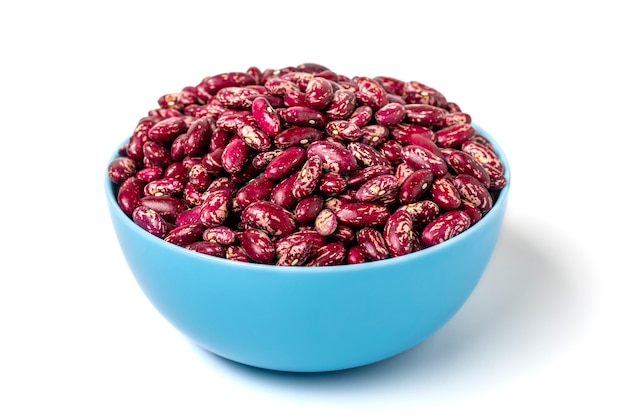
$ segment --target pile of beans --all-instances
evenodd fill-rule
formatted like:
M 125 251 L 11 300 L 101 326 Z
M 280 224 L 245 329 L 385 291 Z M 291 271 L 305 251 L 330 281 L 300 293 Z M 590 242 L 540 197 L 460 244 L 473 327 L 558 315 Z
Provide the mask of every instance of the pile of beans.
M 506 181 L 502 163 L 487 138 L 474 131 L 470 116 L 434 88 L 417 81 L 405 82 L 389 76 L 343 76 L 320 64 L 307 63 L 296 66 L 262 71 L 257 67 L 205 77 L 199 84 L 157 98 L 158 106 L 140 119 L 131 136 L 108 166 L 108 176 L 115 185 L 119 207 L 140 227 L 163 240 L 200 253 L 239 261 L 286 266 L 324 266 L 362 263 L 405 255 L 440 243 L 467 230 L 491 209 Z

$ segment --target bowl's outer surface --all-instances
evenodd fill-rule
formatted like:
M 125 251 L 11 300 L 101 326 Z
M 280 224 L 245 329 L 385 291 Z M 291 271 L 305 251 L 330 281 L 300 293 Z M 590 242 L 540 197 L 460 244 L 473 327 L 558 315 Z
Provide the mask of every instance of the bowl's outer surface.
M 502 191 L 492 210 L 467 231 L 444 243 L 406 256 L 358 265 L 326 267 L 281 267 L 243 263 L 202 255 L 168 243 L 147 233 L 132 222 L 117 205 L 114 187 L 106 176 L 106 191 L 110 214 L 123 254 L 141 289 L 159 312 L 176 328 L 200 346 L 220 356 L 252 366 L 283 371 L 329 371 L 361 366 L 388 358 L 409 349 L 434 333 L 456 313 L 473 291 L 487 265 L 495 247 L 504 217 L 510 184 L 510 169 L 505 156 L 497 144 L 483 129 L 476 129 L 490 139 L 505 165 L 508 184 Z

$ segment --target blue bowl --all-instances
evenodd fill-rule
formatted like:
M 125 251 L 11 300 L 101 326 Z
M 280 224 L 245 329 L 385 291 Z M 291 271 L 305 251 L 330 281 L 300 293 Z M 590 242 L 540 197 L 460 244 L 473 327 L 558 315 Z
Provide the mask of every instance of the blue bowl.
M 502 226 L 510 185 L 510 167 L 499 145 L 483 130 L 475 125 L 478 132 L 490 139 L 505 167 L 507 182 L 490 212 L 468 230 L 445 242 L 409 255 L 364 264 L 322 267 L 282 267 L 232 261 L 200 254 L 166 242 L 146 232 L 131 221 L 117 205 L 114 186 L 105 174 L 105 187 L 110 215 L 122 252 L 139 286 L 156 309 L 176 328 L 199 346 L 219 356 L 251 366 L 282 371 L 311 372 L 339 370 L 366 365 L 389 358 L 413 347 L 442 327 L 460 308 L 472 293 L 490 260 Z

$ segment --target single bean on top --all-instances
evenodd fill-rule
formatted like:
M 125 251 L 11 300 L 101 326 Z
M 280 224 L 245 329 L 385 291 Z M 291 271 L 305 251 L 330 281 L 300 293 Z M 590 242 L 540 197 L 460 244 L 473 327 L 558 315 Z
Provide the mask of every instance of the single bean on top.
M 165 241 L 202 254 L 239 261 L 285 266 L 327 266 L 371 262 L 408 254 L 434 246 L 467 230 L 491 209 L 506 181 L 502 163 L 488 139 L 473 129 L 471 116 L 435 89 L 415 80 L 406 82 L 390 76 L 346 76 L 313 62 L 263 71 L 256 67 L 204 77 L 199 83 L 157 97 L 156 106 L 140 118 L 129 138 L 109 165 L 108 174 L 115 188 L 120 209 L 142 229 Z

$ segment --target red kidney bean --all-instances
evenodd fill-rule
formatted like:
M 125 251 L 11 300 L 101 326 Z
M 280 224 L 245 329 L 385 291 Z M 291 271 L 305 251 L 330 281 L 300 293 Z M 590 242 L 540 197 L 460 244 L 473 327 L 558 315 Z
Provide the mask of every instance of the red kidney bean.
M 473 176 L 481 182 L 486 188 L 490 188 L 490 176 L 489 174 L 480 162 L 475 159 L 469 154 L 463 151 L 453 149 L 447 154 L 446 160 L 449 166 L 458 174 L 465 174 Z
M 389 136 L 389 130 L 386 126 L 374 124 L 375 125 L 368 125 L 361 127 L 361 136 L 359 140 L 363 143 L 374 147 L 378 146 L 382 144 L 386 141 Z
M 357 167 L 357 163 L 356 159 L 348 149 L 327 141 L 318 141 L 311 144 L 307 149 L 307 155 L 310 160 L 314 155 L 320 158 L 324 171 L 345 174 L 354 171 Z
M 222 258 L 225 256 L 225 252 L 224 248 L 220 245 L 216 243 L 203 241 L 197 241 L 189 244 L 185 246 L 186 249 L 203 254 Z
M 314 194 L 303 198 L 303 199 L 298 202 L 294 210 L 294 217 L 299 223 L 304 224 L 314 221 L 317 216 L 324 207 L 324 198 L 316 194 Z
M 208 170 L 201 164 L 194 164 L 189 170 L 188 179 L 189 183 L 196 191 L 200 192 L 204 192 L 212 180 L 212 177 Z
M 432 221 L 440 214 L 440 209 L 437 204 L 430 200 L 423 200 L 401 206 L 398 210 L 401 211 L 407 211 L 413 219 L 414 228 L 420 228 Z
M 252 160 L 252 164 L 256 169 L 260 170 L 264 170 L 274 158 L 281 154 L 284 151 L 281 149 L 276 149 L 268 151 L 262 152 L 255 155 Z
M 135 176 L 143 182 L 147 183 L 152 181 L 163 177 L 163 169 L 160 167 L 146 167 L 136 172 Z
M 272 141 L 270 137 L 262 130 L 252 125 L 247 124 L 243 124 L 238 128 L 237 132 L 238 136 L 242 138 L 245 143 L 253 149 L 257 151 L 267 151 L 271 149 L 272 145 Z
M 315 189 L 322 175 L 323 163 L 322 159 L 317 155 L 311 155 L 297 174 L 297 176 L 293 184 L 292 193 L 296 199 L 301 199 L 311 194 Z
M 251 110 L 252 115 L 256 123 L 262 131 L 271 137 L 276 136 L 282 129 L 280 118 L 266 96 L 259 96 L 252 101 Z
M 200 213 L 200 219 L 201 223 L 208 227 L 212 227 L 222 225 L 228 216 L 230 211 L 231 201 L 231 194 L 226 190 L 221 190 L 210 193 L 202 203 Z
M 329 120 L 336 120 L 345 119 L 353 113 L 356 107 L 356 95 L 351 91 L 346 89 L 340 88 L 333 93 L 333 97 L 330 103 L 324 113 Z
M 247 111 L 242 111 L 228 110 L 219 115 L 216 121 L 216 127 L 224 130 L 229 133 L 236 133 L 241 126 L 250 124 L 255 123 L 254 117 L 252 116 L 251 112 Z
M 471 223 L 470 216 L 463 211 L 457 210 L 452 210 L 442 214 L 426 225 L 421 235 L 421 241 L 427 248 L 441 243 L 457 235 L 466 230 L 470 227 Z
M 213 180 L 206 190 L 204 194 L 207 196 L 213 193 L 223 191 L 227 192 L 230 196 L 234 195 L 238 188 L 238 187 L 230 177 L 223 176 L 225 177 L 219 177 Z
M 386 165 L 377 165 L 367 166 L 352 173 L 348 175 L 347 180 L 347 186 L 352 187 L 359 187 L 369 180 L 380 175 L 390 174 L 394 172 L 393 166 L 385 164 Z
M 406 121 L 409 123 L 431 128 L 435 126 L 439 126 L 447 113 L 444 109 L 433 105 L 425 104 L 406 104 L 404 108 L 406 112 Z
M 402 95 L 403 88 L 405 83 L 397 78 L 386 76 L 377 76 L 372 78 L 377 82 L 390 94 L 398 95 Z
M 184 120 L 180 117 L 171 117 L 160 121 L 150 128 L 148 132 L 148 139 L 154 142 L 163 143 L 170 142 L 182 133 L 183 133 L 187 130 L 187 126 Z
M 156 180 L 152 181 L 146 184 L 143 191 L 145 196 L 176 195 L 182 193 L 185 184 L 180 180 L 176 178 L 163 178 Z
M 293 127 L 281 131 L 274 139 L 274 143 L 276 147 L 283 149 L 293 146 L 304 146 L 323 139 L 323 132 L 315 128 L 309 127 Z
M 253 76 L 247 73 L 241 72 L 226 72 L 228 73 L 223 73 L 212 76 L 206 77 L 201 81 L 201 85 L 205 88 L 208 94 L 214 95 L 224 88 L 251 85 L 257 84 L 257 82 Z
M 483 214 L 487 212 L 492 208 L 493 202 L 491 195 L 485 186 L 477 179 L 471 175 L 459 174 L 453 180 L 454 185 L 459 192 L 461 198 L 470 202 L 474 206 L 478 208 Z
M 383 174 L 375 177 L 369 180 L 359 187 L 356 194 L 357 200 L 364 202 L 370 202 L 375 200 L 379 200 L 393 192 L 398 188 L 398 180 L 396 176 L 392 174 Z
M 356 239 L 359 246 L 362 250 L 365 257 L 372 261 L 376 261 L 388 258 L 389 256 L 389 250 L 386 245 L 385 240 L 380 231 L 372 227 L 362 227 L 356 234 Z
M 164 168 L 169 165 L 172 161 L 171 156 L 167 148 L 161 144 L 150 141 L 146 141 L 143 146 L 143 155 L 144 153 L 143 164 L 144 166 L 149 167 L 155 166 Z
M 175 227 L 168 232 L 167 233 L 164 238 L 165 241 L 176 245 L 184 247 L 200 239 L 205 228 L 204 224 L 194 223 L 196 224 L 181 225 Z
M 257 201 L 248 205 L 242 212 L 240 217 L 242 221 L 249 226 L 258 228 L 265 231 L 273 236 L 284 236 L 293 233 L 296 229 L 296 222 L 292 213 L 278 205 L 268 201 Z
M 315 267 L 326 266 L 334 266 L 343 264 L 346 256 L 346 247 L 340 242 L 332 242 L 321 247 L 310 256 L 310 260 L 305 265 Z
M 174 197 L 164 195 L 162 196 L 145 196 L 138 200 L 137 204 L 152 209 L 162 216 L 164 220 L 171 222 L 175 222 L 177 217 L 184 211 L 187 209 L 187 204 L 181 199 Z
M 397 165 L 396 164 L 395 175 L 398 180 L 398 186 L 401 186 L 404 182 L 415 170 L 407 165 L 406 163 L 401 163 Z
M 383 107 L 388 103 L 387 92 L 374 80 L 368 77 L 357 77 L 356 82 L 357 86 L 357 90 L 355 93 L 357 100 L 365 105 L 370 107 L 375 111 Z
M 447 177 L 434 178 L 430 191 L 433 200 L 441 209 L 448 210 L 454 210 L 461 206 L 461 197 L 451 178 Z
M 455 125 L 443 128 L 435 132 L 435 141 L 440 147 L 449 148 L 456 148 L 461 146 L 466 141 L 473 137 L 476 133 L 474 128 L 468 124 L 463 124 L 459 125 Z
M 344 224 L 355 227 L 359 227 L 383 225 L 386 222 L 390 215 L 389 209 L 383 205 L 369 202 L 358 202 L 354 203 L 348 203 L 342 204 L 334 211 L 338 221 Z
M 419 144 L 414 142 L 415 138 L 420 138 L 421 137 L 429 140 L 433 142 L 435 141 L 435 133 L 430 129 L 423 126 L 401 123 L 390 127 L 390 137 L 399 143 L 404 146 L 408 145 Z
M 305 101 L 309 107 L 319 110 L 325 109 L 331 102 L 333 98 L 333 88 L 330 81 L 321 77 L 313 77 L 308 83 L 305 90 Z
M 364 166 L 369 166 L 382 165 L 391 166 L 389 160 L 383 155 L 374 147 L 370 145 L 363 143 L 357 142 L 349 143 L 346 147 L 355 158 L 359 162 Z
M 209 142 L 212 132 L 211 124 L 208 118 L 205 117 L 199 118 L 194 121 L 186 132 L 186 139 L 184 142 L 184 150 L 186 155 L 191 156 L 197 156 L 202 154 L 205 150 Z
M 217 226 L 213 227 L 205 228 L 202 234 L 202 238 L 204 241 L 217 243 L 223 246 L 228 246 L 234 244 L 236 240 L 236 235 L 234 231 L 230 228 L 226 226 Z
M 171 159 L 174 161 L 182 161 L 187 155 L 185 149 L 186 144 L 187 140 L 187 134 L 183 133 L 174 139 L 172 143 L 171 142 L 170 153 Z
M 286 149 L 279 154 L 279 155 L 272 159 L 265 169 L 265 175 L 269 180 L 278 181 L 283 179 L 300 169 L 306 160 L 306 152 L 304 148 L 298 146 L 294 146 Z
M 198 191 L 193 187 L 191 183 L 187 182 L 184 186 L 182 194 L 182 197 L 185 203 L 191 206 L 200 205 L 204 200 L 204 193 Z
M 477 137 L 475 135 L 473 138 L 464 142 L 461 146 L 461 150 L 470 155 L 483 165 L 488 165 L 502 173 L 503 171 L 503 167 L 502 163 L 495 152 L 488 146 L 474 139 Z
M 315 230 L 322 236 L 328 236 L 332 235 L 335 231 L 338 225 L 337 217 L 332 210 L 324 208 L 320 211 L 316 217 L 314 222 L 315 226 Z
M 254 96 L 268 92 L 264 87 L 255 85 L 249 85 L 247 86 L 240 86 L 226 87 L 217 92 L 215 96 L 226 108 L 237 109 L 245 108 L 245 102 L 250 96 Z
M 241 262 L 251 262 L 251 260 L 241 246 L 235 245 L 231 245 L 226 248 L 225 253 L 225 258 L 231 260 Z
M 298 266 L 304 264 L 308 259 L 312 251 L 310 242 L 300 242 L 290 247 L 283 255 L 279 257 L 276 263 L 277 266 Z
M 327 123 L 325 130 L 328 135 L 339 140 L 350 141 L 350 142 L 358 140 L 362 136 L 362 132 L 360 128 L 355 124 L 345 120 L 334 120 Z
M 435 89 L 417 81 L 409 81 L 403 85 L 401 97 L 409 104 L 425 104 L 434 105 L 438 107 L 443 107 L 447 102 L 443 94 Z
M 127 179 L 133 176 L 137 173 L 137 163 L 132 159 L 128 157 L 119 157 L 111 161 L 108 168 L 108 175 L 110 180 L 116 184 L 120 184 Z
M 424 169 L 429 169 L 435 177 L 439 177 L 445 175 L 448 171 L 448 166 L 445 160 L 427 149 L 419 145 L 407 145 L 402 148 L 401 155 L 404 162 L 412 168 L 417 170 Z
M 322 174 L 318 183 L 318 191 L 325 196 L 329 196 L 336 195 L 342 192 L 346 189 L 347 185 L 347 181 L 345 177 L 338 173 L 330 172 L 326 172 Z
M 311 253 L 315 252 L 327 243 L 326 238 L 322 236 L 317 232 L 313 230 L 300 230 L 302 231 L 297 231 L 289 235 L 282 237 L 275 241 L 276 256 L 281 257 L 288 251 L 290 247 L 303 243 L 311 246 Z
M 233 174 L 241 171 L 248 160 L 250 152 L 248 146 L 244 140 L 237 136 L 231 139 L 224 149 L 221 155 L 221 164 L 223 169 L 228 173 Z
M 141 206 L 137 206 L 132 212 L 132 219 L 138 226 L 155 236 L 160 238 L 164 238 L 168 230 L 165 220 L 155 211 L 147 207 Z
M 402 151 L 402 145 L 398 142 L 394 140 L 387 140 L 380 145 L 379 150 L 381 154 L 393 164 L 398 164 L 402 162 L 401 149 Z
M 290 107 L 277 109 L 278 114 L 284 122 L 296 126 L 307 127 L 324 128 L 327 120 L 323 113 L 317 110 L 304 106 L 292 106 Z
M 415 237 L 413 227 L 413 219 L 409 212 L 407 211 L 398 210 L 390 216 L 384 227 L 383 234 L 384 240 L 391 256 L 395 257 L 405 255 L 414 251 L 414 247 Z
M 472 120 L 470 115 L 466 113 L 458 111 L 453 112 L 449 112 L 444 114 L 441 120 L 436 123 L 439 129 L 455 125 L 470 124 Z
M 355 238 L 355 233 L 349 226 L 342 224 L 337 224 L 337 226 L 330 238 L 343 243 L 348 244 L 353 242 Z
M 267 178 L 265 174 L 262 174 L 240 187 L 236 194 L 232 204 L 232 211 L 239 212 L 253 202 L 258 201 L 267 200 L 275 186 L 275 184 Z
M 372 107 L 365 105 L 361 106 L 358 106 L 350 116 L 348 119 L 348 121 L 355 124 L 360 127 L 363 127 L 369 123 L 372 118 L 374 111 Z
M 274 245 L 267 233 L 262 230 L 252 228 L 243 231 L 239 237 L 240 243 L 247 256 L 255 262 L 265 264 L 269 263 L 274 259 L 275 253 Z
M 405 106 L 398 103 L 388 103 L 375 112 L 374 116 L 379 125 L 387 126 L 391 126 L 396 125 L 402 121 L 405 118 L 406 114 Z
M 117 192 L 117 200 L 118 204 L 124 213 L 130 216 L 138 204 L 143 195 L 144 182 L 135 177 L 130 177 L 121 184 Z
M 271 192 L 269 201 L 275 204 L 288 210 L 290 210 L 294 208 L 298 202 L 298 199 L 294 196 L 292 191 L 296 180 L 299 174 L 299 172 L 291 175 L 277 184 L 275 188 Z
M 417 169 L 404 180 L 399 189 L 398 196 L 398 200 L 400 204 L 404 205 L 416 202 L 430 187 L 434 178 L 432 172 L 428 169 Z
M 363 250 L 359 245 L 350 247 L 347 251 L 346 260 L 346 264 L 359 264 L 367 262 L 368 260 Z

